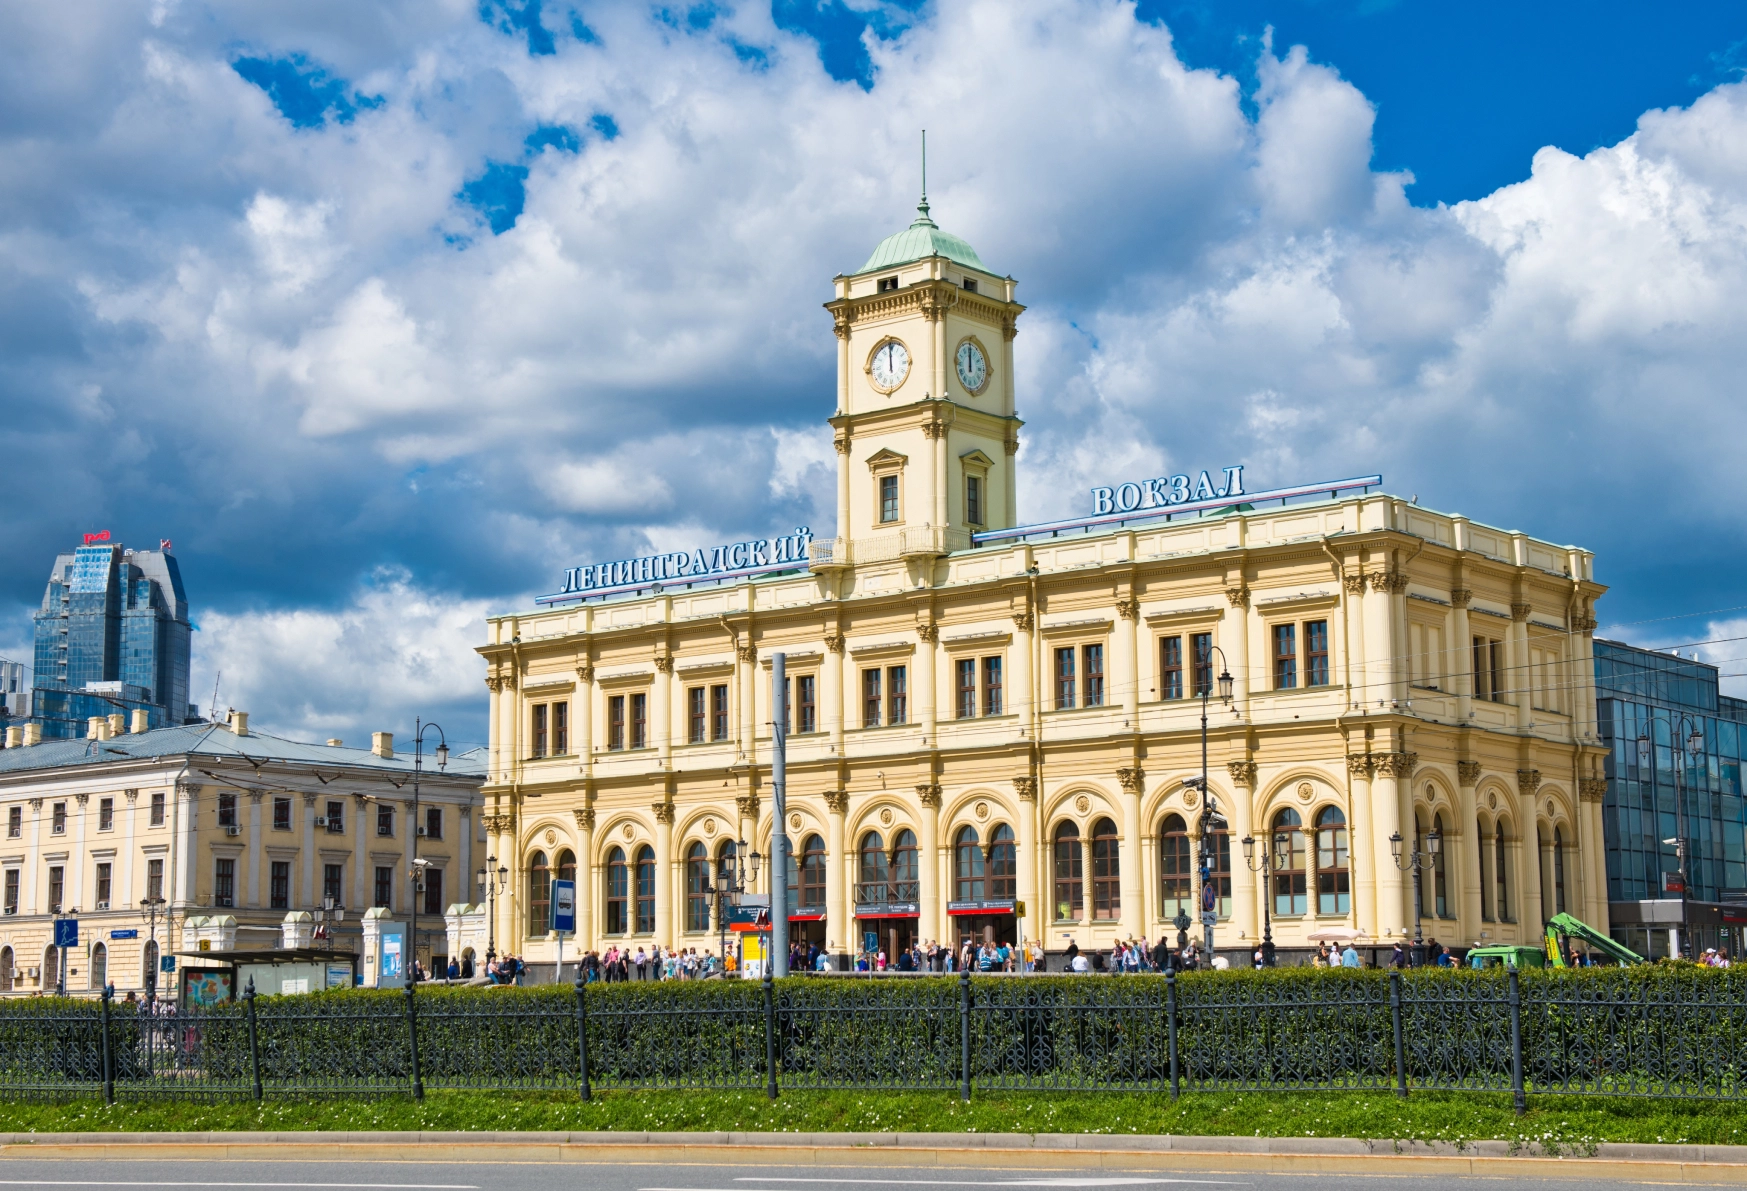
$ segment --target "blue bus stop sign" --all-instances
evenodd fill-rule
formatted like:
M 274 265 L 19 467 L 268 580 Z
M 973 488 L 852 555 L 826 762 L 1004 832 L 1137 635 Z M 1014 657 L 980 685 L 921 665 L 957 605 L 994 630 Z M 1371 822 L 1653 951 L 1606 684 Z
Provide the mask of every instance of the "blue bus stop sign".
M 575 882 L 570 880 L 555 880 L 551 886 L 551 913 L 550 930 L 567 934 L 575 933 Z

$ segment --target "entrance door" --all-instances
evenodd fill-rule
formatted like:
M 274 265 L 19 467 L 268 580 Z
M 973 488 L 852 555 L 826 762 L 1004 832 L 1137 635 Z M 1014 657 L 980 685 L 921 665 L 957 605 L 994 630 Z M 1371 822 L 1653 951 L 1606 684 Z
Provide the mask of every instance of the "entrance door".
M 979 947 L 986 943 L 993 945 L 1003 943 L 1013 946 L 1017 944 L 1017 918 L 1010 914 L 993 914 L 989 915 L 960 915 L 953 918 L 955 942 L 959 950 L 967 940 Z

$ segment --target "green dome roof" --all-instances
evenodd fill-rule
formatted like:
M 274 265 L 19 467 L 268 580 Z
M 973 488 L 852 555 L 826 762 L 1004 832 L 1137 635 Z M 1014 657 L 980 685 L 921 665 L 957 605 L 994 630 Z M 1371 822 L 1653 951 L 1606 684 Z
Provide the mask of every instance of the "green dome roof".
M 944 257 L 962 265 L 985 272 L 991 272 L 965 240 L 941 230 L 929 216 L 929 207 L 925 194 L 918 208 L 918 217 L 909 227 L 882 240 L 865 264 L 852 275 L 859 275 L 890 268 L 933 256 Z

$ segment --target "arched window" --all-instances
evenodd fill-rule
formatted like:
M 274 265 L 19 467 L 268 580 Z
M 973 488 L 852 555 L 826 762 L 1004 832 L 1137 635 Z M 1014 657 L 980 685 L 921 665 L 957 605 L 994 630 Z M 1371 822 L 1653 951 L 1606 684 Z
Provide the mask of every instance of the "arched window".
M 1343 812 L 1337 807 L 1328 807 L 1319 812 L 1316 820 L 1317 838 L 1317 871 L 1319 898 L 1318 913 L 1328 915 L 1343 915 L 1350 911 L 1350 863 L 1348 830 Z
M 982 901 L 984 897 L 985 858 L 974 827 L 967 826 L 960 829 L 955 838 L 955 900 L 959 902 Z
M 891 901 L 910 905 L 919 900 L 919 854 L 915 835 L 910 829 L 901 829 L 895 837 L 891 861 Z
M 1440 918 L 1451 918 L 1448 890 L 1447 859 L 1452 844 L 1442 814 L 1438 813 L 1434 817 L 1435 829 L 1440 838 L 1440 848 L 1432 858 L 1433 902 L 1436 916 Z
M 654 850 L 650 845 L 643 845 L 636 851 L 636 933 L 643 934 L 653 933 L 655 926 L 656 881 L 656 868 Z
M 879 832 L 869 831 L 862 838 L 859 850 L 859 875 L 856 900 L 859 905 L 883 905 L 888 903 L 889 858 L 884 849 L 884 841 Z
M 1307 911 L 1307 883 L 1305 845 L 1301 819 L 1294 809 L 1284 808 L 1275 815 L 1272 827 L 1274 865 L 1274 915 L 1304 915 Z
M 1097 821 L 1093 828 L 1093 917 L 1100 920 L 1114 920 L 1121 914 L 1119 842 L 1116 829 L 1112 821 L 1106 818 Z
M 724 840 L 720 845 L 717 852 L 717 879 L 726 887 L 733 887 L 737 876 L 738 848 L 736 841 Z
M 826 854 L 823 840 L 818 834 L 808 835 L 803 842 L 800 869 L 800 904 L 803 908 L 820 909 L 826 905 L 826 883 L 827 879 Z
M 1070 822 L 1064 822 L 1055 831 L 1053 850 L 1055 919 L 1059 921 L 1078 920 L 1082 915 L 1083 887 L 1083 857 L 1081 840 L 1077 826 Z
M 1498 917 L 1501 922 L 1514 922 L 1510 907 L 1508 884 L 1508 863 L 1505 827 L 1502 819 L 1495 828 L 1494 866 L 1496 882 L 1496 906 Z
M 553 867 L 555 879 L 574 882 L 576 878 L 576 860 L 574 852 L 568 849 L 563 849 L 558 854 Z
M 45 948 L 40 988 L 45 991 L 53 990 L 58 985 L 58 965 L 59 953 L 57 949 L 51 945 Z
M 159 956 L 158 945 L 155 940 L 148 939 L 142 949 L 142 976 L 141 985 L 149 995 L 155 991 L 158 980 Z
M 616 935 L 628 934 L 628 874 L 625 855 L 622 849 L 616 846 L 609 851 L 605 874 L 606 933 Z
M 14 951 L 11 947 L 0 948 L 0 992 L 9 992 L 13 990 Z
M 1001 823 L 991 831 L 986 894 L 990 900 L 1004 901 L 1016 899 L 1016 857 L 1015 834 L 1010 826 Z
M 1191 844 L 1184 818 L 1170 813 L 1163 821 L 1161 832 L 1160 861 L 1161 889 L 1161 913 L 1168 921 L 1180 913 L 1193 915 L 1198 912 L 1192 901 L 1193 864 Z
M 1558 913 L 1566 913 L 1567 905 L 1564 849 L 1562 831 L 1559 827 L 1555 827 L 1553 835 L 1553 873 L 1555 906 Z
M 551 875 L 546 854 L 542 851 L 535 851 L 528 861 L 528 930 L 530 935 L 543 936 L 549 932 L 550 912 L 550 885 Z
M 707 932 L 710 926 L 709 863 L 707 850 L 703 843 L 695 841 L 687 847 L 685 866 L 686 896 L 686 930 L 692 932 Z
M 97 942 L 92 947 L 89 979 L 89 987 L 94 990 L 101 990 L 106 983 L 107 967 L 107 949 L 105 943 Z

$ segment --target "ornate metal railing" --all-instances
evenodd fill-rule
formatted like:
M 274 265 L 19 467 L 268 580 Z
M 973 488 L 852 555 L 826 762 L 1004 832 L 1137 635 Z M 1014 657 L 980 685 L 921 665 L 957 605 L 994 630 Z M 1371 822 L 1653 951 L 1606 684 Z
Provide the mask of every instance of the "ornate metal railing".
M 594 1087 L 754 1088 L 950 1089 L 967 1098 L 977 1089 L 1156 1091 L 1254 1090 L 1443 1089 L 1512 1092 L 1519 1108 L 1537 1093 L 1726 1098 L 1747 1097 L 1747 980 L 1727 972 L 1647 970 L 1597 973 L 1301 972 L 1108 977 L 922 977 L 896 982 L 817 979 L 754 982 L 726 980 L 479 990 L 360 991 L 255 999 L 202 1010 L 44 998 L 0 1001 L 0 1098 L 255 1098 L 420 1095 L 428 1088 L 573 1090 L 586 1097 Z

